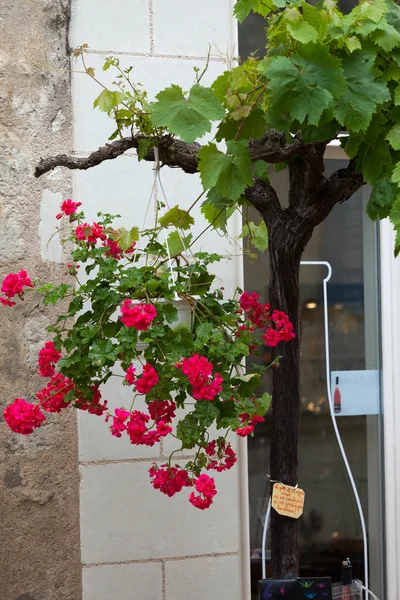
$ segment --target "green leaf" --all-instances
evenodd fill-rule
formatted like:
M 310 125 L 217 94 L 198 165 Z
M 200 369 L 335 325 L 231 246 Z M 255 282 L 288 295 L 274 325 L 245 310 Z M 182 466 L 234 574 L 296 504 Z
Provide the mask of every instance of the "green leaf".
M 139 237 L 139 229 L 136 227 L 132 227 L 129 231 L 123 227 L 116 231 L 113 237 L 123 251 L 125 251 L 131 247 L 134 241 L 138 241 Z
M 166 243 L 168 247 L 169 253 L 173 256 L 177 255 L 181 253 L 187 249 L 190 245 L 193 236 L 190 234 L 184 237 L 180 236 L 179 231 L 172 231 L 168 236 Z
M 250 240 L 253 246 L 261 252 L 265 251 L 268 247 L 268 232 L 267 227 L 263 219 L 258 226 L 255 223 L 251 221 L 245 224 L 240 235 L 238 236 L 239 238 L 247 236 L 250 236 Z
M 400 124 L 396 124 L 389 132 L 386 137 L 386 140 L 388 140 L 391 146 L 394 150 L 400 150 Z
M 90 324 L 84 328 L 81 335 L 82 337 L 82 343 L 86 345 L 90 342 L 90 341 L 97 333 L 100 327 L 96 324 Z
M 252 10 L 257 11 L 260 7 L 260 0 L 238 0 L 234 7 L 234 15 L 241 24 L 244 20 Z
M 355 36 L 345 37 L 345 44 L 347 49 L 351 52 L 361 49 L 361 43 L 359 39 Z
M 380 29 L 374 32 L 371 37 L 375 44 L 379 46 L 388 53 L 395 48 L 400 46 L 400 34 L 395 28 L 390 25 L 386 23 L 384 29 Z
M 397 163 L 393 171 L 392 176 L 392 181 L 396 183 L 400 183 L 400 163 Z
M 163 227 L 167 227 L 171 225 L 184 230 L 188 229 L 195 223 L 194 219 L 187 211 L 180 209 L 178 205 L 176 205 L 167 212 L 166 214 L 159 218 L 159 224 Z
M 395 104 L 396 106 L 400 105 L 400 85 L 398 86 L 397 86 L 394 92 L 394 96 Z
M 158 102 L 153 103 L 151 107 L 153 124 L 157 127 L 166 127 L 174 134 L 178 135 L 182 140 L 188 143 L 193 143 L 196 139 L 201 137 L 207 132 L 211 131 L 211 122 L 217 120 L 222 119 L 225 113 L 224 108 L 212 90 L 204 87 L 199 84 L 195 84 L 190 90 L 188 98 L 186 99 L 181 88 L 177 85 L 173 85 L 160 92 L 156 97 Z
M 265 161 L 259 160 L 258 160 L 253 163 L 253 174 L 260 179 L 261 179 L 267 183 L 270 183 L 270 179 L 268 175 L 268 165 Z
M 330 55 L 328 47 L 312 43 L 299 47 L 298 52 L 290 57 L 280 56 L 271 59 L 265 72 L 266 77 L 270 80 L 269 85 L 271 91 L 269 113 L 271 121 L 279 127 L 282 119 L 289 115 L 292 120 L 296 120 L 302 123 L 308 118 L 308 123 L 317 125 L 324 110 L 333 104 L 333 100 L 342 94 L 345 88 L 345 80 L 343 76 L 340 60 Z
M 55 304 L 65 297 L 65 296 L 72 287 L 70 284 L 61 284 L 45 292 L 44 298 L 43 299 L 43 303 L 45 306 Z
M 217 134 L 216 135 L 216 140 L 220 141 L 224 139 L 228 140 L 233 139 L 237 140 L 260 139 L 264 134 L 267 128 L 267 122 L 265 112 L 258 108 L 254 108 L 248 116 L 240 122 L 236 122 L 230 119 L 226 119 L 219 125 Z
M 124 95 L 122 92 L 118 91 L 103 90 L 101 93 L 94 101 L 93 107 L 98 109 L 104 112 L 109 113 L 119 104 L 123 101 Z
M 249 396 L 254 393 L 254 389 L 261 385 L 262 381 L 260 374 L 245 374 L 247 375 L 235 377 L 231 380 L 233 384 L 239 384 L 238 391 L 241 396 Z
M 195 405 L 195 409 L 193 413 L 194 417 L 198 419 L 199 424 L 203 427 L 210 427 L 219 415 L 219 411 L 212 401 L 202 401 L 197 401 Z
M 165 317 L 166 320 L 170 325 L 178 320 L 178 311 L 174 305 L 169 303 L 168 303 L 163 306 L 163 307 L 162 311 Z
M 230 200 L 218 194 L 215 188 L 212 188 L 207 195 L 207 201 L 202 204 L 201 211 L 207 221 L 212 225 L 214 229 L 220 229 L 226 233 L 227 222 L 229 218 L 235 211 L 236 205 Z
M 382 172 L 383 165 L 391 164 L 392 160 L 388 143 L 384 139 L 380 138 L 371 145 L 367 147 L 362 158 L 362 172 L 364 177 L 369 184 L 374 185 L 377 181 Z
M 363 2 L 360 6 L 360 14 L 364 17 L 371 20 L 375 23 L 379 22 L 386 12 L 387 10 L 385 3 L 379 0 L 368 0 Z
M 178 422 L 176 435 L 181 441 L 184 448 L 190 449 L 194 447 L 199 440 L 201 435 L 202 429 L 199 425 L 197 420 L 192 414 L 188 414 L 183 419 Z
M 144 159 L 147 154 L 147 153 L 152 142 L 151 139 L 147 138 L 140 138 L 138 142 L 138 148 L 137 153 L 138 151 L 138 160 L 140 161 Z
M 109 339 L 102 339 L 100 340 L 95 340 L 88 354 L 92 361 L 94 365 L 98 366 L 102 366 L 108 362 L 112 362 L 115 361 L 119 351 L 118 347 L 114 347 L 112 343 Z
M 251 242 L 255 248 L 262 252 L 268 249 L 268 232 L 267 227 L 263 219 L 259 225 L 252 228 L 252 235 Z
M 269 393 L 264 393 L 261 398 L 257 398 L 255 401 L 255 406 L 257 407 L 256 414 L 259 416 L 264 416 L 268 411 L 272 401 L 272 395 L 268 394 Z
M 363 53 L 358 52 L 343 58 L 343 64 L 344 72 L 348 85 L 347 89 L 337 102 L 335 108 L 334 113 L 339 122 L 353 132 L 364 131 L 366 130 L 378 105 L 390 99 L 390 94 L 385 82 L 376 80 L 374 68 L 374 56 L 369 56 Z
M 252 184 L 251 165 L 251 161 L 248 149 L 246 144 L 239 142 L 227 141 L 227 154 L 220 151 L 214 143 L 203 146 L 198 154 L 200 161 L 198 169 L 200 173 L 204 189 L 208 190 L 215 187 L 218 193 L 231 200 L 237 200 L 247 187 Z
M 399 189 L 397 185 L 388 178 L 382 178 L 374 185 L 368 202 L 366 208 L 366 212 L 370 218 L 374 221 L 377 219 L 383 219 L 389 216 L 393 204 L 399 193 Z
M 394 251 L 396 258 L 400 252 L 400 196 L 398 196 L 395 201 L 391 209 L 390 214 L 390 220 L 392 223 L 396 232 L 395 247 Z
M 298 41 L 305 44 L 312 42 L 317 42 L 319 37 L 318 31 L 314 27 L 308 23 L 302 20 L 297 20 L 299 21 L 288 23 L 287 25 L 287 29 L 293 38 Z

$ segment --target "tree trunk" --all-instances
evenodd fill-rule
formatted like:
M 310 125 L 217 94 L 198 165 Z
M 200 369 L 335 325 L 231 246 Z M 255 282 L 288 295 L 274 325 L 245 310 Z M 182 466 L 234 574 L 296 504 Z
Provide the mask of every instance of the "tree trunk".
M 299 274 L 302 251 L 311 234 L 307 232 L 304 246 L 298 236 L 295 237 L 285 228 L 284 217 L 279 224 L 270 234 L 269 254 L 270 258 L 270 274 L 269 297 L 272 310 L 280 310 L 286 312 L 294 326 L 296 338 L 289 343 L 282 343 L 275 349 L 275 357 L 280 356 L 280 366 L 273 369 L 273 393 L 272 406 L 273 416 L 270 463 L 271 485 L 275 481 L 294 486 L 298 483 L 297 477 L 299 433 L 300 429 L 300 364 Z M 298 577 L 299 566 L 297 533 L 298 520 L 281 516 L 272 509 L 271 516 L 271 531 L 272 577 Z

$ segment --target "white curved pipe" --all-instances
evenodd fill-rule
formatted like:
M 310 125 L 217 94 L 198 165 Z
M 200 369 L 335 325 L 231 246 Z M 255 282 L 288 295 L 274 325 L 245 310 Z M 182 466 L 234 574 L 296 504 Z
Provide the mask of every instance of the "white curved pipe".
M 272 500 L 270 495 L 264 523 L 262 541 L 262 578 L 265 579 L 266 577 L 266 541 L 268 525 L 269 520 L 271 511 L 271 504 Z
M 360 499 L 352 472 L 347 457 L 336 421 L 332 398 L 330 380 L 330 361 L 329 338 L 328 302 L 327 295 L 327 284 L 332 275 L 332 268 L 329 262 L 325 261 L 302 261 L 301 265 L 310 266 L 326 266 L 328 270 L 328 274 L 323 280 L 324 323 L 325 350 L 326 354 L 326 382 L 330 413 L 334 430 L 340 450 L 356 501 L 362 528 L 364 553 L 364 588 L 371 594 L 368 589 L 369 582 L 368 563 L 368 546 L 365 520 Z M 262 547 L 262 568 L 263 578 L 265 578 L 266 569 L 265 558 L 265 549 L 268 525 L 271 507 L 271 498 L 269 502 L 264 523 Z

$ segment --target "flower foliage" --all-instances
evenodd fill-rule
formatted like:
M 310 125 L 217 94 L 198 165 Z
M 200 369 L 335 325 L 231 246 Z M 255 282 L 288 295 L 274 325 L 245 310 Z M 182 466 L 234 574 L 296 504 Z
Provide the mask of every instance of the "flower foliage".
M 58 413 L 70 407 L 103 417 L 113 437 L 127 437 L 132 444 L 152 447 L 168 436 L 174 436 L 177 450 L 195 451 L 193 459 L 183 466 L 170 462 L 153 466 L 149 472 L 152 486 L 170 497 L 184 488 L 190 488 L 189 501 L 196 508 L 207 509 L 217 492 L 211 471 L 224 472 L 236 464 L 236 454 L 227 436 L 232 431 L 243 437 L 252 434 L 257 423 L 262 422 L 270 403 L 270 396 L 255 394 L 265 367 L 256 367 L 244 374 L 243 360 L 266 343 L 272 346 L 291 341 L 295 334 L 287 316 L 260 303 L 258 295 L 238 292 L 234 298 L 225 299 L 221 289 L 211 290 L 214 277 L 207 267 L 221 258 L 217 255 L 201 252 L 187 258 L 181 249 L 171 257 L 171 248 L 158 241 L 158 227 L 145 231 L 114 229 L 112 216 L 99 213 L 97 223 L 88 224 L 79 204 L 69 199 L 62 203 L 60 215 L 68 218 L 71 230 L 67 243 L 75 245 L 66 274 L 80 283 L 53 285 L 32 281 L 25 271 L 6 275 L 1 288 L 7 298 L 18 296 L 22 300 L 27 292 L 41 294 L 45 305 L 63 301 L 67 309 L 48 329 L 53 338 L 45 343 L 38 356 L 38 374 L 48 382 L 36 395 L 36 404 L 17 397 L 4 411 L 4 419 L 14 432 L 27 435 L 46 423 L 46 413 Z M 107 400 L 102 397 L 101 386 L 113 377 L 131 390 L 132 404 L 109 410 Z M 163 221 L 174 227 L 174 215 L 181 221 L 182 214 L 173 210 Z M 86 280 L 78 281 L 79 267 L 86 272 Z M 143 398 L 139 409 L 135 404 L 139 395 Z

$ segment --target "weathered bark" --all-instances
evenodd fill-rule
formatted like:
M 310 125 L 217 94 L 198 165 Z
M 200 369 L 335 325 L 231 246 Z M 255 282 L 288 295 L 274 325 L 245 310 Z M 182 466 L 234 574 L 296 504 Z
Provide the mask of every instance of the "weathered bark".
M 86 170 L 96 166 L 105 161 L 114 159 L 131 149 L 138 149 L 140 140 L 147 137 L 139 133 L 138 135 L 121 139 L 108 143 L 86 157 L 80 157 L 62 154 L 44 159 L 42 157 L 35 170 L 35 177 L 39 177 L 58 166 L 62 166 L 72 170 Z M 286 136 L 281 132 L 274 130 L 268 130 L 261 140 L 249 140 L 249 152 L 253 161 L 263 160 L 269 163 L 277 163 L 284 162 L 294 156 L 303 156 L 312 152 L 314 145 L 304 143 L 300 138 L 295 140 L 290 144 L 286 144 Z M 167 135 L 159 139 L 152 138 L 153 143 L 158 147 L 161 161 L 164 165 L 171 167 L 178 167 L 191 175 L 197 171 L 199 162 L 198 155 L 201 146 L 197 143 L 189 144 L 176 139 L 169 135 Z M 151 148 L 145 156 L 144 160 L 154 162 L 154 152 Z
M 296 338 L 289 343 L 279 344 L 274 355 L 280 357 L 280 366 L 273 371 L 272 429 L 270 463 L 271 483 L 275 481 L 294 486 L 299 483 L 297 478 L 300 423 L 300 356 L 301 334 L 299 310 L 299 277 L 301 257 L 315 227 L 326 218 L 336 203 L 348 200 L 363 184 L 362 177 L 354 172 L 354 163 L 334 173 L 328 181 L 323 176 L 323 145 L 316 144 L 308 158 L 294 157 L 289 163 L 290 190 L 289 195 L 289 207 L 283 211 L 273 190 L 266 184 L 257 184 L 245 195 L 263 214 L 269 233 L 269 249 L 270 271 L 269 296 L 271 308 L 286 312 L 294 326 Z M 271 518 L 271 552 L 273 577 L 297 577 L 299 572 L 297 520 L 281 516 L 272 509 Z
M 293 486 L 297 485 L 298 451 L 300 424 L 300 340 L 299 295 L 299 274 L 302 251 L 311 235 L 313 228 L 303 221 L 301 231 L 295 232 L 288 231 L 289 219 L 284 214 L 276 223 L 270 234 L 270 245 L 269 249 L 270 271 L 269 298 L 272 310 L 276 309 L 286 312 L 294 326 L 296 338 L 289 343 L 282 343 L 275 349 L 275 356 L 280 356 L 280 366 L 273 371 L 273 392 L 272 407 L 273 415 L 270 463 L 271 483 L 277 481 Z M 271 514 L 271 539 L 272 573 L 274 577 L 284 577 L 297 576 L 299 568 L 298 557 L 297 520 L 281 516 L 273 510 Z M 299 232 L 302 238 L 296 237 Z

